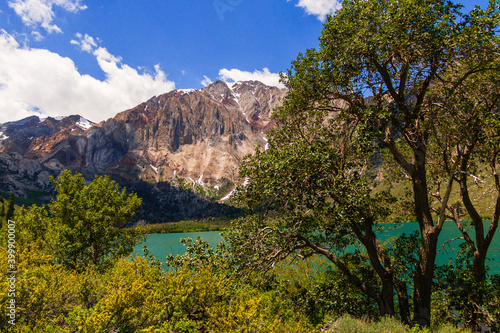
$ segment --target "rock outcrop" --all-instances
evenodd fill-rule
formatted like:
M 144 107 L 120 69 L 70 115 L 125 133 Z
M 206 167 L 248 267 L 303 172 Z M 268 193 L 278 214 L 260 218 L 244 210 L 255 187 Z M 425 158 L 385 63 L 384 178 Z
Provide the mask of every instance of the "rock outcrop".
M 255 81 L 239 82 L 231 84 L 218 81 L 200 90 L 177 90 L 153 98 L 108 120 L 95 124 L 77 115 L 63 118 L 45 118 L 31 117 L 15 122 L 0 124 L 0 192 L 14 192 L 18 195 L 27 197 L 30 191 L 45 191 L 50 188 L 49 175 L 57 176 L 62 169 L 72 169 L 80 172 L 90 180 L 96 175 L 107 174 L 124 185 L 133 185 L 141 190 L 146 187 L 137 185 L 140 181 L 150 183 L 157 199 L 163 196 L 158 202 L 171 202 L 177 204 L 179 196 L 163 195 L 172 189 L 156 191 L 156 184 L 175 183 L 182 179 L 189 184 L 219 189 L 229 182 L 239 183 L 238 168 L 244 156 L 253 153 L 258 145 L 264 147 L 266 143 L 265 133 L 275 126 L 270 117 L 273 109 L 280 105 L 287 91 Z

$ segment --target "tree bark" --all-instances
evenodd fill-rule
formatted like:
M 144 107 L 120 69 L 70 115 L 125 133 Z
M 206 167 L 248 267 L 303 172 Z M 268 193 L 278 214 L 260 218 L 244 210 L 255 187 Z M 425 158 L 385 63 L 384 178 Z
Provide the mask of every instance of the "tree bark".
M 441 229 L 435 227 L 432 216 L 428 199 L 428 191 L 426 177 L 426 149 L 424 144 L 420 143 L 418 147 L 414 151 L 414 162 L 415 170 L 412 177 L 415 211 L 421 234 L 420 261 L 414 276 L 414 315 L 413 322 L 425 327 L 429 327 L 431 318 L 431 305 L 432 283 L 437 252 L 437 240 Z
M 473 204 L 470 198 L 467 181 L 468 173 L 467 173 L 471 150 L 473 149 L 473 146 L 466 148 L 464 152 L 461 167 L 461 174 L 459 180 L 462 201 L 468 213 L 471 217 L 473 222 L 475 234 L 475 247 L 469 246 L 470 250 L 473 255 L 473 275 L 476 282 L 482 282 L 486 281 L 486 269 L 485 264 L 487 252 L 489 244 L 485 239 L 483 221 Z M 465 229 L 460 229 L 462 234 L 466 233 Z
M 381 293 L 379 293 L 377 302 L 379 307 L 381 317 L 388 315 L 392 317 L 395 316 L 394 297 L 394 284 L 391 278 L 382 280 L 382 289 Z
M 396 281 L 395 286 L 398 298 L 398 304 L 401 321 L 405 324 L 410 324 L 410 312 L 408 296 L 408 292 L 406 282 L 402 281 Z
M 431 305 L 432 283 L 434 271 L 434 265 L 437 252 L 437 245 L 438 233 L 432 228 L 427 228 L 423 231 L 422 240 L 422 245 L 420 251 L 420 263 L 417 268 L 414 278 L 414 297 L 413 301 L 414 305 L 414 311 L 413 322 L 425 327 L 429 327 L 431 318 Z

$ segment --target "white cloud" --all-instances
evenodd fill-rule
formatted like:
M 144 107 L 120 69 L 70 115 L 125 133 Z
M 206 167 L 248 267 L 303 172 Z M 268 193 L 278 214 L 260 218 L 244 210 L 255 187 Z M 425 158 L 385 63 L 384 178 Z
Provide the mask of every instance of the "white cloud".
M 219 75 L 222 80 L 234 82 L 241 81 L 255 80 L 260 81 L 267 85 L 271 86 L 275 86 L 281 88 L 286 87 L 281 83 L 279 82 L 280 78 L 279 73 L 271 73 L 268 68 L 264 68 L 262 71 L 256 70 L 254 72 L 242 71 L 237 69 L 233 69 L 229 70 L 225 68 L 219 71 Z
M 86 6 L 81 4 L 81 0 L 12 0 L 8 2 L 9 6 L 13 9 L 26 25 L 36 28 L 40 26 L 45 29 L 49 34 L 54 32 L 58 33 L 62 32 L 60 28 L 53 23 L 54 15 L 53 6 L 57 6 L 69 12 L 75 13 L 79 11 L 87 8 Z
M 202 85 L 206 87 L 207 86 L 212 83 L 214 82 L 208 77 L 204 75 L 204 79 L 201 82 Z
M 36 41 L 41 41 L 45 38 L 44 37 L 41 33 L 37 31 L 34 31 L 31 33 L 33 37 L 35 40 Z
M 337 0 L 299 0 L 297 6 L 303 8 L 307 14 L 311 15 L 315 15 L 319 20 L 324 21 L 326 20 L 326 14 L 333 14 L 341 8 L 341 2 Z
M 71 42 L 82 49 L 92 54 L 107 77 L 102 81 L 88 75 L 81 75 L 72 60 L 47 50 L 23 47 L 10 35 L 4 31 L 0 31 L 0 111 L 0 123 L 38 114 L 54 116 L 77 114 L 96 122 L 112 117 L 119 112 L 135 106 L 153 96 L 171 91 L 175 88 L 175 83 L 168 80 L 159 65 L 155 65 L 155 74 L 141 73 L 127 65 L 122 63 L 120 58 L 109 53 L 105 47 L 97 47 L 97 41 L 91 37 L 79 35 L 79 39 Z
M 78 33 L 77 32 L 76 37 L 81 40 L 77 41 L 78 40 L 71 40 L 70 43 L 79 46 L 82 51 L 88 52 L 90 53 L 94 47 L 97 47 L 97 44 L 94 38 L 86 34 L 83 36 L 82 34 Z

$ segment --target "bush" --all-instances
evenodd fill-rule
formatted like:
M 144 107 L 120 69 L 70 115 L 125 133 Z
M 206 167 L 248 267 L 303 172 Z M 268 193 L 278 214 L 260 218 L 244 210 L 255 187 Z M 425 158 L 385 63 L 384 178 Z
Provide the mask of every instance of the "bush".
M 185 266 L 165 272 L 142 257 L 118 259 L 106 272 L 90 266 L 78 272 L 53 263 L 51 259 L 34 251 L 19 253 L 19 259 L 16 301 L 17 305 L 16 332 L 187 332 L 246 332 L 250 331 L 271 332 L 310 332 L 315 330 L 303 315 L 296 313 L 292 303 L 278 296 L 275 292 L 264 292 L 238 283 L 237 279 L 224 272 L 219 273 L 209 265 L 195 269 Z M 0 314 L 4 319 L 8 298 L 6 293 L 0 293 Z M 7 253 L 3 247 L 0 253 L 0 265 L 6 267 Z M 13 327 L 0 320 L 0 331 L 7 331 Z M 7 290 L 7 282 L 4 278 L 0 283 L 1 291 Z

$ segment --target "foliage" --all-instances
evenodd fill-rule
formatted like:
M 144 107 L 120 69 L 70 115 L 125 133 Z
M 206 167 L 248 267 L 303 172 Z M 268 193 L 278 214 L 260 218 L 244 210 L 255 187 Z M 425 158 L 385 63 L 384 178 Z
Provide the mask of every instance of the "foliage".
M 192 232 L 215 231 L 220 231 L 227 227 L 230 223 L 232 219 L 236 218 L 238 216 L 226 216 L 222 217 L 202 219 L 163 223 L 147 225 L 142 227 L 142 232 L 146 234 L 180 233 Z
M 477 282 L 484 282 L 486 278 L 486 256 L 499 222 L 500 212 L 500 181 L 498 175 L 498 165 L 500 154 L 500 120 L 499 116 L 500 96 L 500 58 L 488 54 L 489 48 L 497 49 L 498 37 L 492 40 L 495 46 L 484 45 L 484 50 L 476 50 L 477 54 L 456 64 L 451 65 L 432 89 L 434 101 L 429 112 L 428 126 L 432 128 L 433 140 L 430 141 L 428 150 L 430 182 L 434 183 L 434 190 L 429 194 L 447 209 L 440 214 L 454 221 L 465 240 L 473 257 L 472 276 Z M 460 198 L 446 201 L 448 194 L 443 194 L 444 184 L 452 180 L 459 189 Z M 493 189 L 490 195 L 483 197 L 478 204 L 478 196 L 473 189 L 474 187 L 487 188 L 489 184 Z M 481 10 L 477 9 L 468 15 L 471 21 L 486 22 Z M 498 21 L 500 17 L 500 4 L 496 3 L 496 8 L 492 7 L 487 10 Z M 487 206 L 486 216 L 491 217 L 489 225 L 485 225 L 481 210 L 482 206 Z M 471 220 L 474 228 L 471 232 L 466 230 L 466 217 Z M 487 36 L 477 35 L 478 40 L 487 39 Z
M 15 206 L 14 208 L 15 203 L 14 199 L 14 195 L 15 194 L 11 193 L 7 202 L 7 208 L 5 214 L 5 221 L 9 221 L 8 220 L 13 218 L 15 211 Z
M 91 267 L 76 271 L 52 263 L 49 256 L 40 257 L 40 252 L 33 250 L 19 253 L 19 260 L 16 302 L 18 306 L 15 332 L 111 332 L 246 332 L 251 331 L 274 332 L 315 332 L 313 328 L 302 315 L 296 313 L 291 303 L 272 291 L 264 292 L 254 288 L 239 285 L 236 279 L 226 274 L 217 274 L 211 266 L 200 266 L 196 270 L 186 267 L 179 267 L 175 270 L 163 271 L 143 258 L 121 258 L 104 272 Z M 0 315 L 4 318 L 7 300 L 5 279 L 0 282 Z M 2 248 L 0 256 L 1 267 L 6 267 L 7 252 Z M 0 320 L 0 331 L 9 331 L 10 325 Z
M 437 268 L 435 283 L 435 291 L 436 289 L 434 312 L 434 320 L 436 324 L 449 323 L 456 325 L 464 324 L 469 327 L 473 327 L 479 322 L 490 331 L 496 331 L 500 330 L 500 275 L 495 275 L 485 281 L 478 281 L 473 277 L 472 262 L 472 256 L 465 243 L 460 244 L 460 250 L 455 261 L 443 266 Z
M 182 238 L 180 242 L 186 246 L 186 253 L 182 255 L 176 255 L 168 254 L 165 262 L 166 266 L 174 269 L 185 268 L 196 270 L 209 267 L 221 274 L 225 272 L 229 274 L 234 270 L 234 265 L 228 249 L 225 243 L 221 242 L 214 248 L 200 237 L 195 240 L 188 238 Z
M 79 270 L 73 270 L 53 263 L 50 257 L 34 246 L 24 248 L 18 255 L 16 295 L 17 313 L 16 327 L 13 331 L 5 321 L 0 321 L 0 331 L 29 332 L 256 332 L 378 332 L 384 331 L 399 332 L 421 332 L 418 328 L 406 329 L 394 319 L 384 319 L 367 324 L 366 317 L 377 318 L 375 304 L 358 292 L 343 275 L 324 260 L 293 261 L 279 263 L 266 276 L 254 275 L 244 277 L 233 269 L 229 249 L 221 246 L 214 250 L 200 239 L 195 241 L 186 239 L 187 254 L 170 260 L 172 269 L 164 271 L 153 261 L 138 257 L 117 259 L 105 272 L 92 266 Z M 7 297 L 7 282 L 4 278 L 0 283 L 0 316 L 5 317 Z M 6 274 L 7 252 L 3 246 L 0 250 L 0 274 Z M 427 330 L 422 332 L 456 332 L 451 326 L 445 329 Z M 354 317 L 346 317 L 344 313 L 351 313 Z
M 345 315 L 336 320 L 331 320 L 328 325 L 328 328 L 324 331 L 329 332 L 349 333 L 353 332 L 364 333 L 373 333 L 386 332 L 397 333 L 412 332 L 419 333 L 417 332 L 426 333 L 451 333 L 468 332 L 449 325 L 445 325 L 431 329 L 423 328 L 419 327 L 418 325 L 411 328 L 407 326 L 406 327 L 393 318 L 387 317 L 382 318 L 379 322 L 371 322 L 354 318 L 348 315 Z
M 320 38 L 320 49 L 300 54 L 283 80 L 289 90 L 283 106 L 274 114 L 279 128 L 269 135 L 269 149 L 246 159 L 241 169 L 241 176 L 250 178 L 248 186 L 241 190 L 240 199 L 252 213 L 236 222 L 226 238 L 233 248 L 238 267 L 266 271 L 280 261 L 292 256 L 307 257 L 318 253 L 332 262 L 357 288 L 378 305 L 381 315 L 398 316 L 408 324 L 412 308 L 414 322 L 430 326 L 432 285 L 438 240 L 444 221 L 454 209 L 449 195 L 455 183 L 465 186 L 464 177 L 474 171 L 474 165 L 461 148 L 469 146 L 466 127 L 472 115 L 485 134 L 475 147 L 494 160 L 493 173 L 499 156 L 497 143 L 498 93 L 496 87 L 499 44 L 498 34 L 500 6 L 498 0 L 491 1 L 487 9 L 476 8 L 469 14 L 460 13 L 460 6 L 444 0 L 399 0 L 395 1 L 351 0 L 343 2 L 343 7 L 327 20 Z M 396 240 L 391 247 L 382 245 L 374 232 L 403 206 L 387 191 L 374 191 L 376 171 L 381 165 L 385 170 L 394 169 L 410 190 L 410 204 L 419 226 L 419 234 Z M 371 266 L 373 280 L 368 279 L 352 267 L 355 261 Z M 499 219 L 494 217 L 491 231 L 481 248 L 479 257 L 484 258 Z M 465 96 L 468 87 L 474 87 L 479 98 Z M 462 202 L 467 203 L 467 191 L 462 190 Z M 353 255 L 345 255 L 349 248 L 357 248 Z M 500 199 L 494 213 L 500 217 Z M 468 113 L 476 105 L 487 105 Z M 413 291 L 413 298 L 410 307 L 409 291 Z M 450 144 L 443 150 L 442 142 Z
M 271 282 L 267 288 L 277 290 L 291 300 L 298 311 L 303 313 L 315 324 L 322 324 L 327 317 L 339 318 L 344 315 L 350 315 L 356 318 L 369 317 L 376 321 L 379 315 L 376 304 L 363 294 L 359 292 L 355 285 L 336 268 L 320 257 L 312 257 L 305 260 L 293 260 L 289 259 L 279 263 L 268 274 L 268 278 Z
M 77 173 L 73 176 L 70 171 L 63 171 L 60 177 L 53 181 L 56 187 L 57 197 L 48 205 L 48 209 L 34 205 L 27 209 L 21 210 L 15 217 L 19 232 L 18 241 L 21 246 L 28 248 L 35 246 L 40 248 L 51 255 L 55 262 L 72 269 L 81 269 L 93 265 L 100 268 L 104 268 L 119 257 L 130 254 L 140 238 L 135 231 L 122 228 L 129 223 L 140 204 L 140 199 L 134 194 L 127 194 L 125 189 L 120 191 L 117 184 L 105 177 L 96 177 L 90 184 L 86 186 L 83 176 Z

